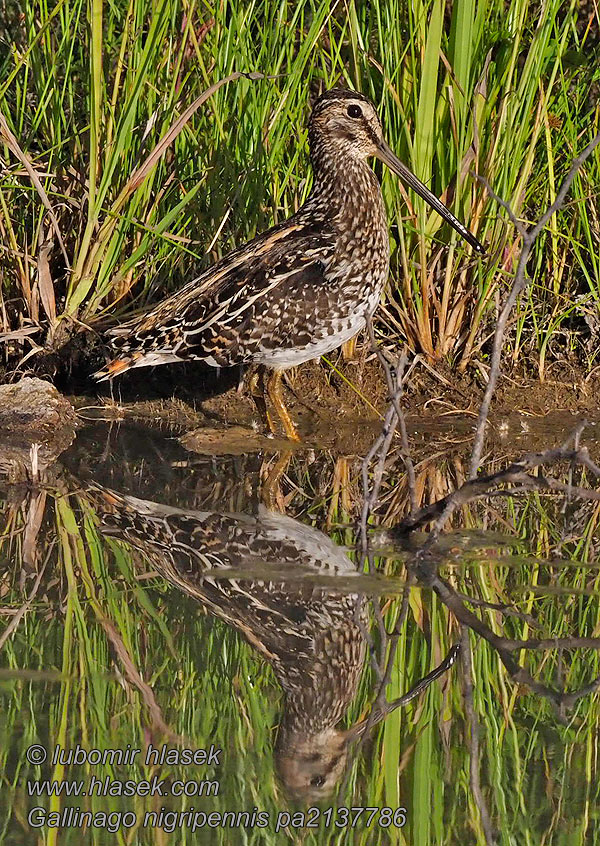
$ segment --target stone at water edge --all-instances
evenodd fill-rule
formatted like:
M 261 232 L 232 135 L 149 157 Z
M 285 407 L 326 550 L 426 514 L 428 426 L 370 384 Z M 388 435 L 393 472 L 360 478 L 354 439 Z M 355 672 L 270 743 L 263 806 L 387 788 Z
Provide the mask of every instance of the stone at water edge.
M 67 399 L 60 394 L 52 384 L 35 377 L 25 377 L 19 383 L 0 386 L 0 433 L 24 433 L 33 440 L 37 434 L 43 440 L 56 435 L 59 430 L 74 430 L 77 425 L 77 416 L 73 407 Z
M 78 422 L 77 414 L 69 401 L 59 393 L 52 384 L 35 377 L 25 377 L 19 383 L 0 386 L 0 474 L 8 476 L 10 481 L 24 481 L 31 477 L 32 466 L 32 445 L 37 444 L 37 465 L 39 470 L 49 466 L 73 441 Z

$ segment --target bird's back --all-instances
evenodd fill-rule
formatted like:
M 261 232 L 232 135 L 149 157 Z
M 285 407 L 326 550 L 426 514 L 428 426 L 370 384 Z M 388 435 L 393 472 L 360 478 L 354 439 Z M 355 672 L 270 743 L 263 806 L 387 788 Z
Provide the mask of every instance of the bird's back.
M 389 249 L 386 217 L 378 181 L 367 163 L 361 163 L 360 168 L 342 173 L 332 170 L 331 181 L 313 191 L 305 205 L 294 215 L 230 253 L 197 278 L 141 316 L 113 330 L 111 344 L 116 357 L 97 377 L 106 378 L 131 368 L 174 361 L 201 360 L 213 366 L 228 366 L 253 362 L 282 370 L 332 351 L 358 332 L 365 323 L 365 315 L 375 309 L 388 273 Z

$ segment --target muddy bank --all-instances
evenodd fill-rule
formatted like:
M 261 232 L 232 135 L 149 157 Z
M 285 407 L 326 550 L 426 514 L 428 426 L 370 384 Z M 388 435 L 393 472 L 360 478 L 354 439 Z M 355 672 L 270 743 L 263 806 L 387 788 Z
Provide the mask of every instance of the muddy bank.
M 82 422 L 93 420 L 128 420 L 184 437 L 187 448 L 204 454 L 237 453 L 265 450 L 274 451 L 290 445 L 284 438 L 264 438 L 262 422 L 246 387 L 248 374 L 236 368 L 219 371 L 198 363 L 134 370 L 111 383 L 98 384 L 89 378 L 78 382 L 64 378 L 57 380 L 63 396 L 46 381 L 33 378 L 17 383 L 41 386 L 39 396 L 23 394 L 12 385 L 6 385 L 0 402 L 13 416 L 0 417 L 2 432 L 24 432 L 27 450 L 37 427 L 37 439 L 45 444 L 63 428 L 64 434 L 56 446 L 72 441 L 75 423 L 72 402 Z M 304 447 L 332 448 L 344 454 L 366 453 L 378 433 L 389 398 L 381 364 L 363 345 L 354 361 L 345 361 L 341 355 L 332 359 L 332 366 L 320 361 L 310 362 L 285 374 L 285 399 L 302 436 Z M 567 364 L 561 369 L 553 368 L 544 382 L 524 376 L 501 376 L 492 406 L 489 437 L 516 442 L 531 431 L 554 438 L 583 416 L 592 420 L 600 419 L 600 370 L 588 375 Z M 447 367 L 418 362 L 409 376 L 402 402 L 412 436 L 418 440 L 429 431 L 439 434 L 448 429 L 452 437 L 470 439 L 485 386 L 483 370 L 461 376 Z
M 231 427 L 261 431 L 262 425 L 244 383 L 244 375 L 236 370 L 220 372 L 194 365 L 156 367 L 152 372 L 135 371 L 111 386 L 98 385 L 97 396 L 72 397 L 82 416 L 93 419 L 133 419 L 153 426 L 173 428 L 181 432 L 201 427 L 219 430 Z M 310 362 L 285 375 L 285 399 L 304 440 L 325 446 L 333 440 L 348 439 L 354 449 L 360 449 L 364 442 L 370 443 L 388 403 L 388 391 L 379 361 L 361 359 L 356 362 L 344 362 L 341 358 L 334 361 L 335 370 L 321 362 Z M 525 377 L 501 376 L 492 406 L 492 422 L 501 427 L 516 416 L 532 422 L 552 414 L 600 417 L 600 371 L 590 376 L 573 369 L 558 378 L 548 378 L 545 382 Z M 408 418 L 430 423 L 443 418 L 476 418 L 485 386 L 483 376 L 459 376 L 448 368 L 417 365 L 407 382 L 403 403 Z
M 99 406 L 94 411 L 101 416 L 135 416 L 157 425 L 176 426 L 186 429 L 209 424 L 218 427 L 236 425 L 247 427 L 257 422 L 256 410 L 245 386 L 251 370 L 238 367 L 217 369 L 197 361 L 129 371 L 109 383 L 97 383 L 91 375 L 106 362 L 101 336 L 91 332 L 77 334 L 59 353 L 40 355 L 31 360 L 32 375 L 41 375 L 77 406 Z M 330 364 L 317 359 L 287 372 L 284 377 L 286 402 L 305 437 L 348 424 L 379 420 L 388 403 L 388 392 L 382 367 L 362 333 L 349 360 L 338 350 L 329 356 Z M 524 357 L 516 363 L 506 360 L 494 397 L 493 412 L 499 418 L 515 412 L 531 416 L 540 416 L 556 411 L 595 415 L 600 413 L 600 367 L 588 371 L 574 359 L 547 360 L 544 382 L 540 382 L 532 361 Z M 405 411 L 428 419 L 447 414 L 476 414 L 485 388 L 488 366 L 485 360 L 473 362 L 466 373 L 460 374 L 445 361 L 431 362 L 419 355 L 410 364 L 404 399 Z M 401 352 L 401 346 L 387 342 L 384 347 L 392 360 Z M 0 383 L 11 379 L 8 372 L 0 375 Z

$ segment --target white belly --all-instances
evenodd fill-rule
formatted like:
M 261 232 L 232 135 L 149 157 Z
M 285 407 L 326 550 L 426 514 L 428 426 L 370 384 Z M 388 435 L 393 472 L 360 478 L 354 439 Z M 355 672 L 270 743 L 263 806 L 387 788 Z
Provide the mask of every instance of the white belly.
M 328 353 L 337 348 L 354 336 L 365 326 L 364 313 L 349 321 L 338 331 L 320 338 L 314 342 L 303 347 L 285 348 L 270 350 L 265 350 L 254 355 L 253 361 L 276 370 L 284 370 L 317 358 Z

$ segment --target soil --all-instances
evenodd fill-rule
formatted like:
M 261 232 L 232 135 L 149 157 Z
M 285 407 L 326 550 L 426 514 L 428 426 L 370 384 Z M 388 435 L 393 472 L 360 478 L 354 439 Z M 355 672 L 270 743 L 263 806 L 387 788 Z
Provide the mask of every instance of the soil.
M 221 371 L 220 379 L 215 369 L 187 364 L 163 366 L 148 374 L 143 370 L 133 371 L 114 383 L 112 397 L 109 386 L 97 385 L 97 398 L 71 397 L 84 416 L 111 419 L 136 419 L 186 430 L 198 426 L 262 428 L 255 406 L 244 385 L 239 370 Z M 378 427 L 387 407 L 389 394 L 379 361 L 342 362 L 335 361 L 336 372 L 322 362 L 310 362 L 284 375 L 286 401 L 303 437 L 323 436 L 327 431 L 360 425 Z M 571 368 L 557 378 L 550 372 L 544 382 L 526 376 L 500 376 L 492 406 L 493 417 L 498 420 L 515 414 L 537 419 L 556 412 L 600 418 L 600 371 L 587 376 L 584 372 Z M 485 387 L 483 377 L 461 376 L 439 365 L 434 369 L 419 364 L 408 378 L 403 403 L 407 416 L 429 421 L 452 416 L 476 417 Z
M 219 370 L 195 362 L 129 371 L 111 383 L 95 383 L 89 375 L 93 371 L 88 350 L 79 367 L 69 372 L 57 368 L 54 380 L 61 391 L 69 397 L 83 420 L 131 420 L 186 436 L 186 447 L 205 454 L 232 453 L 263 450 L 274 451 L 290 443 L 284 439 L 263 437 L 264 426 L 243 381 L 248 377 L 238 368 Z M 284 374 L 285 398 L 306 447 L 330 448 L 349 453 L 365 452 L 379 432 L 389 395 L 381 364 L 362 343 L 353 361 L 345 361 L 341 354 L 331 359 L 335 369 L 321 361 L 310 362 Z M 541 426 L 555 428 L 549 417 L 567 422 L 583 415 L 590 420 L 600 420 L 600 369 L 587 374 L 570 363 L 555 362 L 548 367 L 544 383 L 524 373 L 500 377 L 492 406 L 491 421 L 498 431 L 521 432 Z M 410 429 L 463 429 L 468 436 L 476 419 L 485 386 L 485 372 L 474 369 L 463 376 L 442 363 L 433 366 L 420 360 L 408 377 L 402 402 Z

